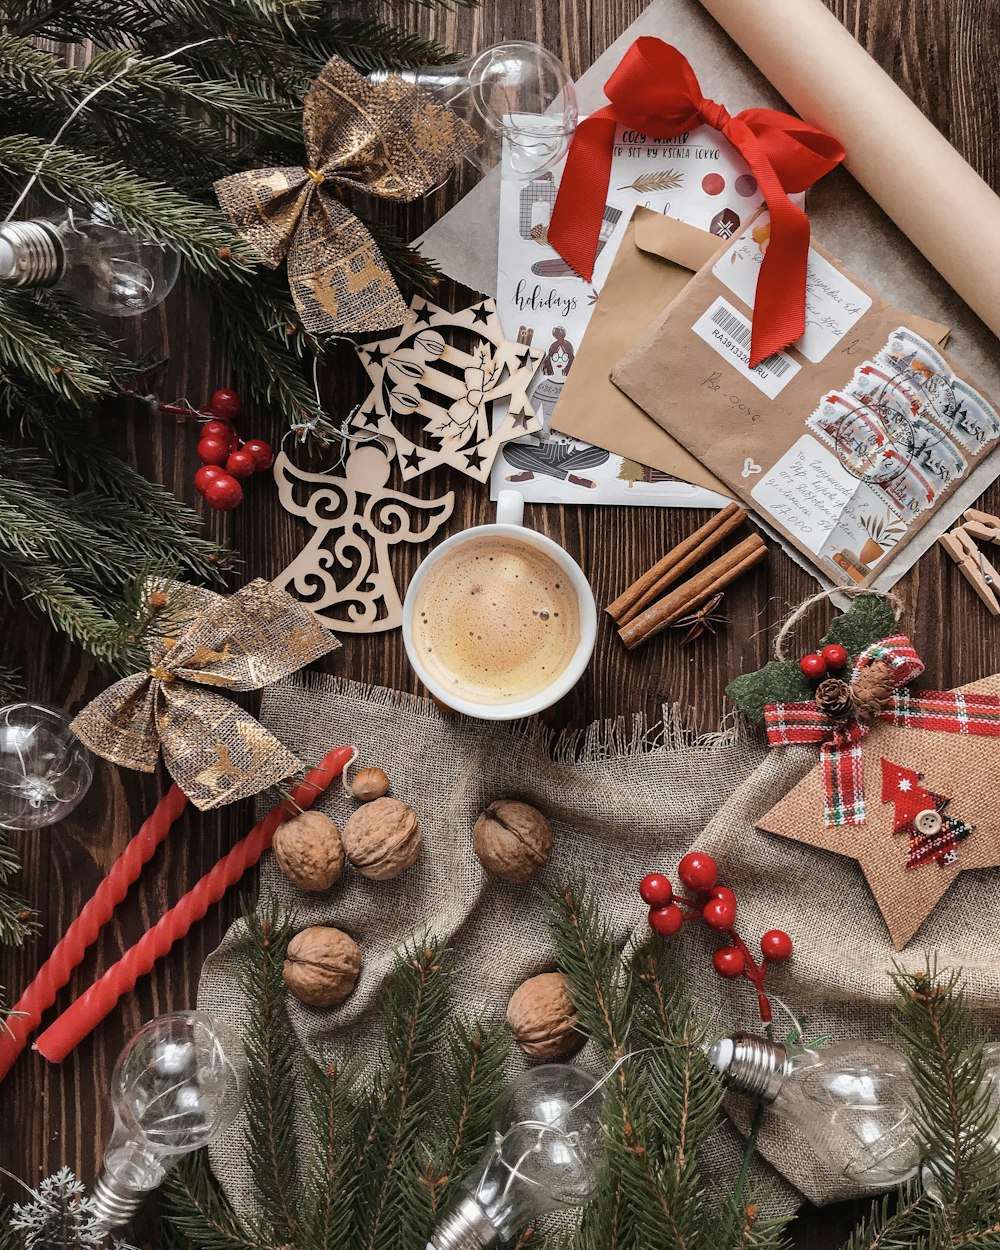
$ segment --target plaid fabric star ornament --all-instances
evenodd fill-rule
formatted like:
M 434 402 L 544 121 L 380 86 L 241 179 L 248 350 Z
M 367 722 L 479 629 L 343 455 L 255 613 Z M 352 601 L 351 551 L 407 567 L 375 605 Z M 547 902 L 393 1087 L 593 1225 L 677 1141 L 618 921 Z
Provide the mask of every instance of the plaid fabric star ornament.
M 863 822 L 852 826 L 830 825 L 825 818 L 825 784 L 822 764 L 818 764 L 757 822 L 758 829 L 831 853 L 856 859 L 868 883 L 897 951 L 906 946 L 961 872 L 1000 867 L 1000 715 L 996 715 L 996 731 L 986 734 L 941 731 L 933 725 L 881 719 L 870 727 L 858 760 L 859 780 L 870 798 Z M 900 803 L 875 801 L 885 794 L 884 760 L 897 765 L 897 781 L 922 777 L 944 784 L 954 804 L 960 801 L 961 821 L 941 816 L 945 797 L 929 790 L 913 796 L 921 811 L 913 811 L 905 790 L 899 792 Z M 923 816 L 927 833 L 932 834 L 929 812 L 938 812 L 943 832 L 953 835 L 941 855 L 934 854 L 933 840 L 906 846 L 901 837 Z M 977 706 L 1000 701 L 1000 674 L 947 693 L 955 700 Z M 899 810 L 905 811 L 904 827 L 897 828 Z M 920 855 L 921 844 L 929 851 Z

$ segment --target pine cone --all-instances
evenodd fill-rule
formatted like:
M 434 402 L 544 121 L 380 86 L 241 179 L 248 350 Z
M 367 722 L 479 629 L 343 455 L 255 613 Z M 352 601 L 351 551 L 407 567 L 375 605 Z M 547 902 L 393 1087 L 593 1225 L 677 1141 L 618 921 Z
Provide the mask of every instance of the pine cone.
M 839 678 L 827 678 L 821 682 L 816 691 L 816 702 L 822 712 L 832 720 L 837 722 L 846 720 L 854 710 L 854 698 L 850 685 Z
M 894 670 L 888 662 L 879 660 L 867 666 L 858 676 L 851 687 L 857 719 L 866 725 L 872 723 L 880 713 L 888 707 L 895 690 Z

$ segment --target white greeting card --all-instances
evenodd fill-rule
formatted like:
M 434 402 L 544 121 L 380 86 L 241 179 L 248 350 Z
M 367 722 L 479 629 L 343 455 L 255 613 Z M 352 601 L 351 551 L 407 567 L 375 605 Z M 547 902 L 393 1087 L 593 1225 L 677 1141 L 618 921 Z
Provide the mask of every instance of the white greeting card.
M 677 139 L 659 140 L 618 127 L 593 281 L 582 281 L 546 241 L 563 166 L 527 182 L 513 171 L 506 150 L 501 168 L 497 306 L 505 334 L 546 353 L 529 397 L 544 420 L 539 436 L 507 444 L 493 466 L 492 494 L 514 485 L 529 501 L 544 502 L 719 507 L 719 496 L 553 430 L 550 423 L 564 382 L 632 212 L 640 204 L 729 239 L 763 203 L 756 180 L 725 137 L 703 125 Z

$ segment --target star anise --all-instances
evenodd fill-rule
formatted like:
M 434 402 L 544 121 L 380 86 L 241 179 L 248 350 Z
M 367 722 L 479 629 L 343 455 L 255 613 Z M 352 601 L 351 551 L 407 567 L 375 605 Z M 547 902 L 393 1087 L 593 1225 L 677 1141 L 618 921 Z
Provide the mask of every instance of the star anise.
M 680 641 L 684 644 L 691 642 L 706 632 L 717 634 L 717 626 L 728 623 L 728 619 L 724 614 L 715 612 L 724 597 L 724 590 L 711 597 L 699 610 L 674 622 L 672 628 L 678 629 L 685 628 L 687 632 L 682 637 Z

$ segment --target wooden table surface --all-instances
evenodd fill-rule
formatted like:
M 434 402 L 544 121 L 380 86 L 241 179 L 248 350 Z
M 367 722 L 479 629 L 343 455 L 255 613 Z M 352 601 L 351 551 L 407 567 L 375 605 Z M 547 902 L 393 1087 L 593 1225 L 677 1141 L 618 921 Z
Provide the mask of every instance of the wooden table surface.
M 106 1086 L 122 1041 L 150 1016 L 195 1003 L 200 967 L 235 912 L 236 899 L 212 913 L 59 1068 L 27 1053 L 0 1087 L 0 1165 L 33 1183 L 65 1163 L 89 1182 L 113 1122 Z M 699 727 L 712 728 L 723 710 L 722 689 L 731 676 L 765 661 L 771 627 L 816 584 L 776 549 L 767 563 L 727 595 L 729 628 L 684 649 L 666 635 L 628 656 L 603 619 L 595 658 L 583 682 L 553 713 L 553 722 L 572 726 L 639 710 L 655 719 L 665 699 L 691 705 Z M 1000 113 L 991 54 L 1000 35 L 1000 0 L 927 0 L 904 6 L 896 0 L 828 0 L 838 16 L 994 187 L 997 183 Z M 89 797 L 70 820 L 49 831 L 13 839 L 25 862 L 20 886 L 41 917 L 40 936 L 21 952 L 4 952 L 0 981 L 13 999 L 73 917 L 162 791 L 164 780 L 101 767 Z M 382 4 L 383 15 L 463 50 L 517 37 L 543 42 L 578 74 L 642 11 L 642 0 L 485 0 L 479 10 L 448 12 L 413 4 Z M 706 517 L 686 510 L 537 506 L 528 508 L 528 522 L 554 537 L 580 561 L 601 605 Z M 64 1008 L 133 941 L 248 828 L 250 812 L 245 808 L 186 819 L 162 849 L 58 1002 Z M 995 670 L 1000 630 L 936 549 L 924 558 L 899 588 L 918 630 L 930 684 L 945 688 Z M 75 709 L 108 681 L 61 638 L 14 603 L 3 607 L 5 661 L 22 667 L 28 697 Z M 240 383 L 202 332 L 205 318 L 194 297 L 180 290 L 139 329 L 138 348 L 165 346 L 171 360 L 158 394 L 203 402 L 219 385 Z M 246 576 L 273 577 L 296 552 L 302 534 L 280 508 L 270 480 L 256 480 L 235 515 L 207 515 L 209 530 L 238 549 Z M 125 410 L 104 419 L 104 435 L 147 474 L 194 502 L 196 428 Z M 350 637 L 328 666 L 343 675 L 408 690 L 415 688 L 398 633 Z M 795 1230 L 796 1245 L 821 1250 L 841 1243 L 853 1218 L 850 1205 L 804 1213 Z M 343 415 L 362 394 L 360 370 L 349 352 L 333 355 L 323 381 L 332 414 Z M 446 532 L 488 519 L 490 509 L 485 488 L 443 476 L 427 486 L 457 488 L 457 508 Z M 451 203 L 456 192 L 450 188 L 397 218 L 399 232 L 413 237 Z M 242 419 L 243 436 L 281 437 L 280 421 L 260 412 Z M 422 550 L 397 550 L 396 576 L 403 586 Z M 993 488 L 982 506 L 1000 512 L 1000 490 Z

